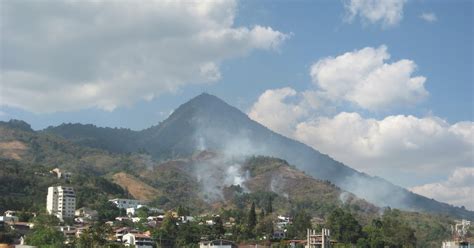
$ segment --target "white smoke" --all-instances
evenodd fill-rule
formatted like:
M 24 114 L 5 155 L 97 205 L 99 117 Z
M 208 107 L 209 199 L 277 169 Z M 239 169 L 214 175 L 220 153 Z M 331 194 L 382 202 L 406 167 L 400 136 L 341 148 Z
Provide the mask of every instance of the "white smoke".
M 151 156 L 152 155 L 144 154 L 138 154 L 137 157 L 139 160 L 141 165 L 144 165 L 148 170 L 152 170 L 156 167 L 157 163 L 153 159 Z
M 380 207 L 384 207 L 388 206 L 396 208 L 407 209 L 411 209 L 409 205 L 406 204 L 406 202 L 408 195 L 404 189 L 400 188 L 396 188 L 391 184 L 387 182 L 377 178 L 372 178 L 375 180 L 368 180 L 367 178 L 360 175 L 354 174 L 343 181 L 341 185 L 343 189 L 349 189 L 351 193 L 352 193 L 358 196 L 364 196 L 364 199 Z M 376 188 L 378 190 L 372 190 Z
M 286 182 L 282 176 L 280 175 L 275 175 L 277 176 L 273 176 L 270 183 L 270 187 L 271 191 L 288 199 L 289 197 L 288 193 L 285 190 Z
M 237 130 L 232 133 L 223 128 L 216 128 L 216 122 L 211 125 L 196 117 L 193 121 L 195 129 L 194 137 L 195 151 L 215 153 L 213 157 L 196 161 L 195 164 L 194 174 L 201 186 L 204 197 L 207 201 L 212 202 L 223 200 L 223 189 L 232 185 L 239 186 L 247 193 L 248 189 L 245 184 L 250 177 L 250 172 L 243 169 L 243 165 L 249 157 L 255 155 L 266 154 L 266 147 L 262 146 L 255 146 L 250 139 L 250 134 L 244 130 Z M 214 150 L 209 150 L 211 146 Z
M 344 206 L 347 202 L 348 204 L 348 200 L 350 199 L 350 193 L 346 192 L 342 192 L 341 194 L 340 192 L 339 199 L 342 203 Z
M 197 145 L 197 150 L 200 151 L 205 151 L 207 148 L 204 137 L 200 136 L 196 139 L 198 140 Z
M 242 172 L 241 164 L 237 163 L 234 163 L 228 167 L 225 174 L 224 185 L 238 185 L 244 188 L 245 188 L 244 182 L 248 180 L 249 174 L 247 170 L 246 172 L 248 173 Z
M 225 155 L 217 155 L 212 158 L 195 161 L 194 166 L 194 174 L 200 184 L 204 199 L 209 202 L 216 202 L 224 199 L 223 189 L 232 185 L 239 186 L 245 190 L 243 191 L 248 191 L 245 185 L 250 176 L 248 171 L 243 170 L 242 165 L 244 160 L 237 160 L 236 157 L 229 157 Z

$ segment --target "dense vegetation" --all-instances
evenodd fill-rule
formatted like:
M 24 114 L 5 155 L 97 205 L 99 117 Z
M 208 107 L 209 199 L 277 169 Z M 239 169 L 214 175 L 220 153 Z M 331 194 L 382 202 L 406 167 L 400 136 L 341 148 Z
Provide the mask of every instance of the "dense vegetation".
M 9 210 L 23 210 L 35 212 L 44 212 L 46 202 L 47 188 L 56 185 L 69 185 L 75 188 L 77 200 L 77 208 L 85 206 L 93 206 L 102 200 L 114 197 L 127 196 L 126 192 L 122 188 L 95 174 L 85 168 L 77 170 L 68 182 L 63 179 L 59 179 L 48 171 L 54 168 L 38 164 L 30 164 L 21 162 L 14 160 L 0 158 L 0 196 L 0 213 Z
M 281 214 L 293 217 L 293 223 L 287 229 L 289 238 L 304 238 L 308 226 L 317 229 L 328 226 L 341 246 L 352 244 L 362 247 L 377 247 L 387 245 L 391 247 L 430 247 L 439 246 L 441 240 L 449 237 L 449 226 L 454 220 L 449 216 L 407 212 L 388 209 L 384 211 L 365 201 L 337 187 L 329 181 L 317 180 L 295 168 L 284 160 L 265 156 L 250 157 L 244 160 L 218 160 L 223 169 L 238 162 L 240 170 L 247 176 L 244 185 L 233 185 L 221 186 L 222 200 L 211 202 L 202 191 L 202 182 L 195 175 L 196 168 L 214 159 L 219 154 L 199 154 L 195 157 L 168 161 L 161 163 L 144 154 L 115 154 L 101 150 L 77 145 L 54 135 L 35 132 L 21 121 L 0 125 L 0 143 L 17 142 L 26 147 L 21 149 L 4 146 L 0 151 L 0 211 L 11 209 L 26 212 L 44 213 L 48 186 L 63 184 L 74 186 L 77 196 L 77 208 L 85 206 L 98 210 L 100 221 L 112 220 L 121 213 L 106 200 L 115 197 L 134 197 L 127 189 L 133 186 L 113 181 L 118 172 L 127 174 L 156 191 L 156 196 L 149 202 L 150 206 L 168 209 L 182 208 L 194 215 L 206 213 L 218 224 L 212 227 L 204 226 L 192 222 L 174 225 L 177 220 L 169 216 L 161 228 L 151 230 L 155 239 L 180 245 L 192 243 L 204 235 L 212 238 L 223 237 L 238 241 L 268 239 L 277 215 Z M 83 239 L 73 241 L 86 247 L 91 244 L 103 245 L 106 235 L 97 237 L 96 232 L 107 233 L 111 231 L 98 224 Z M 40 223 L 35 231 L 31 242 L 59 242 L 55 232 Z M 68 181 L 54 177 L 49 171 L 57 166 L 72 173 L 72 178 Z M 219 223 L 226 223 L 231 218 L 235 219 L 235 225 L 223 229 Z M 8 240 L 8 233 L 0 232 L 0 239 Z M 21 220 L 31 220 L 31 216 L 24 215 Z M 51 236 L 51 240 L 44 240 L 42 235 Z M 136 227 L 145 230 L 142 222 Z M 212 217 L 217 212 L 220 218 Z
M 154 160 L 162 160 L 173 159 L 191 156 L 195 151 L 204 147 L 209 150 L 243 149 L 239 152 L 254 153 L 282 158 L 315 178 L 326 180 L 371 202 L 376 202 L 381 207 L 388 206 L 405 209 L 414 209 L 425 212 L 448 214 L 460 218 L 474 219 L 474 213 L 461 207 L 456 207 L 420 196 L 380 178 L 370 176 L 359 172 L 299 142 L 292 140 L 273 132 L 256 122 L 249 119 L 247 115 L 216 97 L 208 94 L 202 94 L 179 106 L 166 120 L 157 125 L 141 131 L 132 131 L 124 129 L 101 128 L 90 125 L 70 124 L 49 128 L 44 132 L 58 135 L 82 145 L 104 149 L 110 152 L 132 153 L 140 151 L 149 154 Z M 353 187 L 354 183 L 348 180 L 355 177 L 364 187 Z M 395 192 L 401 197 L 392 197 Z M 372 192 L 368 192 L 365 188 L 370 188 Z

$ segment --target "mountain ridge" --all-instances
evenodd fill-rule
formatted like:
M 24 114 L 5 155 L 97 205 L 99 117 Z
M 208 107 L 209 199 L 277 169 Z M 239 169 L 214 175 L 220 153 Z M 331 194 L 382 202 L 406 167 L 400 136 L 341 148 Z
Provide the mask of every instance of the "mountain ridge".
M 22 143 L 23 147 L 21 156 L 10 158 L 11 153 L 4 153 L 6 147 L 0 145 L 0 181 L 5 183 L 0 184 L 0 211 L 11 210 L 44 211 L 47 186 L 66 183 L 75 188 L 78 207 L 90 207 L 94 209 L 102 209 L 107 206 L 107 199 L 134 197 L 148 202 L 151 206 L 168 210 L 183 206 L 188 207 L 194 214 L 241 213 L 253 203 L 260 209 L 267 209 L 270 200 L 274 214 L 293 216 L 300 211 L 307 211 L 319 224 L 326 219 L 334 209 L 343 209 L 353 215 L 360 224 L 367 225 L 384 214 L 395 211 L 399 213 L 397 218 L 401 218 L 414 229 L 416 238 L 421 247 L 431 247 L 449 236 L 449 226 L 454 222 L 453 217 L 446 214 L 435 214 L 400 211 L 377 207 L 338 187 L 326 180 L 318 180 L 282 159 L 265 156 L 254 156 L 249 157 L 233 156 L 231 152 L 221 153 L 210 151 L 198 151 L 190 157 L 160 162 L 153 160 L 151 156 L 143 153 L 115 154 L 102 150 L 78 145 L 59 136 L 23 128 L 16 125 L 10 128 L 8 123 L 0 122 L 0 144 Z M 72 176 L 68 183 L 48 172 L 55 167 L 71 172 Z M 144 194 L 141 189 L 146 189 L 150 193 Z
M 218 150 L 235 155 L 249 155 L 254 154 L 278 157 L 286 160 L 317 179 L 328 180 L 345 190 L 349 191 L 379 206 L 387 206 L 409 210 L 431 212 L 447 212 L 462 218 L 474 219 L 474 212 L 420 196 L 380 178 L 371 176 L 353 169 L 302 143 L 283 136 L 270 130 L 262 125 L 252 120 L 244 113 L 215 96 L 204 93 L 181 105 L 165 120 L 159 124 L 140 131 L 127 131 L 121 136 L 115 131 L 99 139 L 99 148 L 114 152 L 144 152 L 159 160 L 163 160 L 189 156 L 197 150 Z M 63 126 L 61 132 L 56 128 L 46 128 L 43 132 L 56 134 L 72 141 L 81 143 L 81 139 L 88 136 L 79 133 L 69 126 Z M 113 144 L 121 149 L 114 149 L 100 143 Z M 100 129 L 92 129 L 88 133 L 92 134 Z M 117 136 L 124 137 L 121 141 Z

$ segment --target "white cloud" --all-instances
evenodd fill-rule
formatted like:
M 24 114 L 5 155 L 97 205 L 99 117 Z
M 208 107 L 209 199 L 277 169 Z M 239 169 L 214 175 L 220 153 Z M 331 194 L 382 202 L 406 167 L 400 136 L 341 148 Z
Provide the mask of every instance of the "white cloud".
M 431 12 L 427 13 L 429 12 L 425 12 L 420 15 L 420 18 L 426 21 L 431 23 L 437 21 L 437 17 L 435 13 Z
M 317 92 L 312 91 L 300 92 L 290 88 L 284 88 L 265 91 L 249 111 L 249 117 L 275 131 L 300 141 L 356 169 L 372 175 L 377 175 L 403 186 L 411 186 L 416 183 L 432 182 L 433 178 L 441 178 L 452 173 L 455 168 L 463 167 L 471 168 L 474 160 L 474 122 L 467 121 L 451 124 L 439 117 L 429 116 L 421 118 L 409 115 L 391 115 L 382 119 L 366 118 L 357 113 L 342 112 L 333 116 L 324 116 L 320 110 L 320 102 L 312 103 L 311 100 L 318 99 Z M 461 176 L 466 174 L 466 170 L 456 170 L 448 183 L 430 183 L 412 189 L 417 193 L 459 206 L 464 205 L 469 208 L 473 209 L 472 200 L 473 180 Z M 454 182 L 464 182 L 462 186 L 458 186 Z M 466 186 L 469 179 L 472 186 Z
M 383 45 L 378 48 L 367 47 L 359 50 L 345 53 L 336 57 L 330 57 L 322 59 L 312 65 L 310 72 L 313 81 L 326 96 L 333 100 L 343 100 L 353 103 L 362 108 L 373 110 L 377 110 L 394 106 L 412 104 L 420 101 L 426 97 L 428 93 L 424 87 L 426 78 L 422 76 L 412 76 L 416 68 L 415 62 L 410 60 L 404 59 L 391 63 L 386 63 L 390 56 L 387 51 L 387 47 Z
M 402 20 L 403 16 L 403 8 L 406 0 L 346 0 L 344 5 L 346 10 L 347 18 L 349 22 L 353 21 L 355 17 L 359 17 L 365 22 L 376 23 L 381 22 L 383 27 L 393 26 L 397 24 Z
M 291 88 L 274 89 L 265 91 L 249 110 L 249 117 L 275 131 L 294 138 L 355 168 L 374 175 L 380 175 L 390 170 L 397 170 L 401 173 L 413 174 L 421 169 L 430 169 L 432 176 L 450 172 L 453 166 L 467 166 L 473 159 L 473 122 L 462 122 L 451 124 L 440 118 L 433 116 L 419 118 L 414 116 L 396 115 L 388 116 L 380 120 L 363 117 L 357 113 L 344 112 L 337 114 L 336 110 L 345 106 L 339 102 L 349 102 L 365 109 L 378 110 L 400 105 L 417 103 L 429 94 L 424 87 L 425 78 L 421 76 L 413 77 L 412 74 L 416 66 L 414 62 L 406 59 L 390 63 L 385 63 L 390 57 L 385 46 L 377 48 L 369 47 L 335 57 L 321 59 L 311 67 L 310 73 L 317 88 L 299 92 Z
M 18 1 L 8 0 L 2 1 L 1 30 L 1 49 L 2 55 L 0 76 L 2 79 L 1 100 L 0 104 L 24 109 L 35 112 L 67 111 L 86 108 L 99 108 L 111 111 L 118 106 L 128 105 L 140 99 L 151 99 L 163 93 L 175 91 L 185 85 L 211 83 L 222 78 L 218 65 L 224 60 L 246 55 L 256 49 L 267 50 L 277 49 L 288 36 L 269 27 L 258 26 L 250 27 L 236 27 L 233 22 L 237 11 L 236 2 L 224 0 L 194 1 L 52 1 Z
M 474 210 L 474 167 L 465 167 L 463 168 L 457 168 L 446 181 L 434 183 L 427 184 L 410 188 L 414 192 L 423 195 L 427 197 L 437 199 L 435 200 L 446 202 L 458 206 L 465 206 L 467 209 Z
M 429 95 L 424 86 L 425 78 L 421 76 L 413 77 L 412 74 L 416 66 L 414 62 L 409 60 L 401 60 L 390 64 L 385 62 L 390 57 L 384 45 L 376 49 L 369 47 L 335 57 L 322 59 L 313 65 L 310 72 L 317 89 L 310 89 L 300 92 L 290 88 L 266 90 L 253 105 L 249 112 L 249 117 L 275 131 L 300 141 L 354 168 L 369 174 L 383 177 L 402 186 L 410 186 L 433 182 L 433 178 L 441 178 L 452 173 L 455 168 L 464 167 L 471 167 L 474 160 L 474 122 L 466 121 L 452 124 L 436 116 L 419 117 L 408 115 L 389 115 L 382 119 L 366 118 L 355 112 L 335 112 L 345 105 L 338 102 L 349 102 L 365 109 L 377 110 L 399 105 L 416 103 Z M 472 185 L 470 190 L 461 189 L 452 198 L 434 198 L 458 205 L 465 205 L 466 197 L 472 190 Z M 440 188 L 435 184 L 427 184 L 426 188 Z
M 254 120 L 284 135 L 292 136 L 294 128 L 298 122 L 298 120 L 306 115 L 308 111 L 300 102 L 301 95 L 291 88 L 287 87 L 282 89 L 267 90 L 261 95 L 255 104 L 254 104 L 249 112 L 249 117 Z M 290 102 L 291 98 L 297 98 L 295 103 Z
M 427 176 L 439 176 L 450 172 L 454 166 L 470 166 L 473 160 L 474 122 L 460 122 L 452 125 L 438 117 L 429 117 L 419 118 L 412 116 L 399 115 L 386 117 L 380 120 L 370 118 L 366 119 L 356 113 L 343 112 L 333 117 L 321 117 L 301 122 L 297 125 L 294 137 L 322 152 L 329 154 L 336 159 L 360 170 L 373 174 L 384 169 L 393 169 L 410 174 L 418 174 L 421 170 Z

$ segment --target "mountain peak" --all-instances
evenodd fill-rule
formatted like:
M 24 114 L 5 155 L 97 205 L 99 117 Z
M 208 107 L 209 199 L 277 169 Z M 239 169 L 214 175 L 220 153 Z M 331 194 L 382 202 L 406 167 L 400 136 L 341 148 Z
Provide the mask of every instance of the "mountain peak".
M 230 106 L 223 100 L 218 97 L 213 95 L 206 92 L 204 92 L 199 95 L 193 98 L 183 105 L 188 104 L 190 104 L 197 107 L 201 106 L 206 107 L 204 106 L 220 105 L 222 105 L 221 104 Z
M 211 94 L 210 94 L 206 92 L 204 92 L 200 94 L 193 98 L 202 98 L 207 99 L 205 98 L 211 99 L 211 98 L 215 99 L 219 99 L 219 100 L 221 99 L 216 96 Z
M 177 108 L 170 117 L 170 119 L 174 119 L 178 116 L 188 119 L 194 116 L 214 118 L 221 118 L 226 119 L 232 116 L 239 116 L 239 118 L 247 118 L 247 116 L 238 109 L 230 105 L 223 100 L 218 97 L 205 92 L 191 99 Z
M 343 189 L 351 192 L 379 206 L 388 206 L 396 208 L 422 210 L 430 212 L 449 213 L 461 218 L 473 219 L 474 213 L 463 209 L 453 207 L 415 194 L 381 179 L 371 177 L 355 170 L 304 144 L 275 133 L 262 125 L 250 119 L 246 114 L 215 96 L 207 93 L 202 93 L 177 108 L 168 118 L 157 125 L 138 132 L 123 132 L 119 131 L 109 132 L 96 128 L 85 133 L 81 130 L 71 130 L 77 135 L 71 135 L 60 133 L 63 137 L 73 137 L 81 142 L 92 141 L 99 147 L 110 151 L 131 152 L 145 151 L 155 159 L 160 160 L 165 160 L 192 156 L 196 151 L 220 151 L 231 156 L 242 156 L 261 155 L 282 158 L 299 169 L 318 179 L 327 180 Z

